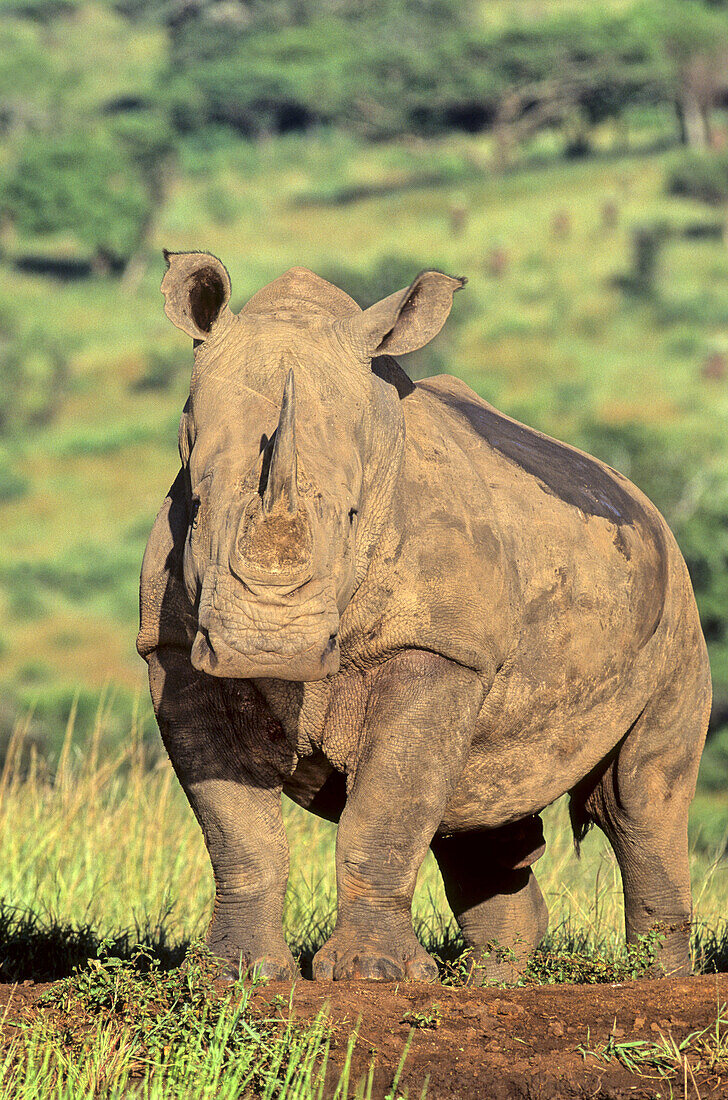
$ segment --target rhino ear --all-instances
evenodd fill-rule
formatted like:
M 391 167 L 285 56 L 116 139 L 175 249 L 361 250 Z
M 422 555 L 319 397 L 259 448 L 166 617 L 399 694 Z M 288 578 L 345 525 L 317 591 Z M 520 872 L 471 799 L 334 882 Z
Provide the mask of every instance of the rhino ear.
M 163 253 L 168 265 L 168 269 L 162 281 L 161 290 L 165 298 L 164 311 L 173 324 L 196 340 L 205 340 L 222 314 L 229 311 L 228 306 L 231 290 L 230 276 L 221 261 L 211 254 L 203 252 L 181 253 L 170 252 L 165 249 Z
M 454 278 L 436 271 L 425 271 L 418 276 L 409 287 L 393 294 L 365 310 L 339 323 L 357 348 L 368 358 L 385 354 L 397 355 L 417 350 L 434 338 L 443 326 L 451 310 L 454 293 L 465 285 L 465 278 Z

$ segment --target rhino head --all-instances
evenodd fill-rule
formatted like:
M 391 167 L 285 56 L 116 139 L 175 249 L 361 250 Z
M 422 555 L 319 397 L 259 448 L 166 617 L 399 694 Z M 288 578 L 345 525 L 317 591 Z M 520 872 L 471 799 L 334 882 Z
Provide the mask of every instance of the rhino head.
M 179 443 L 188 496 L 189 526 L 183 554 L 184 584 L 197 612 L 198 628 L 190 658 L 196 669 L 218 677 L 270 677 L 299 681 L 318 680 L 339 670 L 339 620 L 368 567 L 384 522 L 404 451 L 404 423 L 396 388 L 372 371 L 372 357 L 414 351 L 435 336 L 449 315 L 453 294 L 465 281 L 425 271 L 409 286 L 363 311 L 346 294 L 303 268 L 293 269 L 255 295 L 238 315 L 230 310 L 230 277 L 222 262 L 208 253 L 164 253 L 169 266 L 162 283 L 167 317 L 193 339 L 195 359 L 189 395 L 180 423 Z

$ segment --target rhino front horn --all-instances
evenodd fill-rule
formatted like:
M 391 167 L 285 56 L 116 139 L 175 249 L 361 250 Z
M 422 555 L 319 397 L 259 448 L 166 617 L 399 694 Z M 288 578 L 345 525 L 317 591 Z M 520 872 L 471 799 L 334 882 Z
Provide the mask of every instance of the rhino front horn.
M 274 508 L 282 506 L 291 513 L 295 512 L 298 506 L 297 487 L 297 465 L 295 427 L 295 387 L 293 370 L 290 369 L 286 378 L 278 427 L 276 431 L 265 491 L 263 497 L 263 510 L 269 514 Z

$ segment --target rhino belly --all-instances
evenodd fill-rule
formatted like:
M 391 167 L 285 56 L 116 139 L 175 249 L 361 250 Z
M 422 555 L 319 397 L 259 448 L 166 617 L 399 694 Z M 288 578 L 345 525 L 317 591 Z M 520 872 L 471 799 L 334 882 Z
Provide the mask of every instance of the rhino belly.
M 537 813 L 570 790 L 605 759 L 638 718 L 655 688 L 655 670 L 651 655 L 643 650 L 634 663 L 630 675 L 598 684 L 581 683 L 581 692 L 550 693 L 534 691 L 534 682 L 515 675 L 503 684 L 495 684 L 481 711 L 468 761 L 447 806 L 442 825 L 443 832 L 497 828 Z
M 338 822 L 346 802 L 346 781 L 343 774 L 335 770 L 323 754 L 319 751 L 310 756 L 301 758 L 294 772 L 285 782 L 283 788 L 285 794 L 294 802 L 318 816 L 334 822 Z

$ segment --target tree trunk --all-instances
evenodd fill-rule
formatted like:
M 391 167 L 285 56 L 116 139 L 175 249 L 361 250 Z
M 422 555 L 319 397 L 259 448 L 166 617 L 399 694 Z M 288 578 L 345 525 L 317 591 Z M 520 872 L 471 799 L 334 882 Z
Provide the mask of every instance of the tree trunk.
M 680 129 L 681 141 L 692 148 L 701 150 L 709 148 L 710 142 L 710 130 L 707 110 L 694 94 L 688 91 L 684 91 L 677 101 L 676 105 Z

